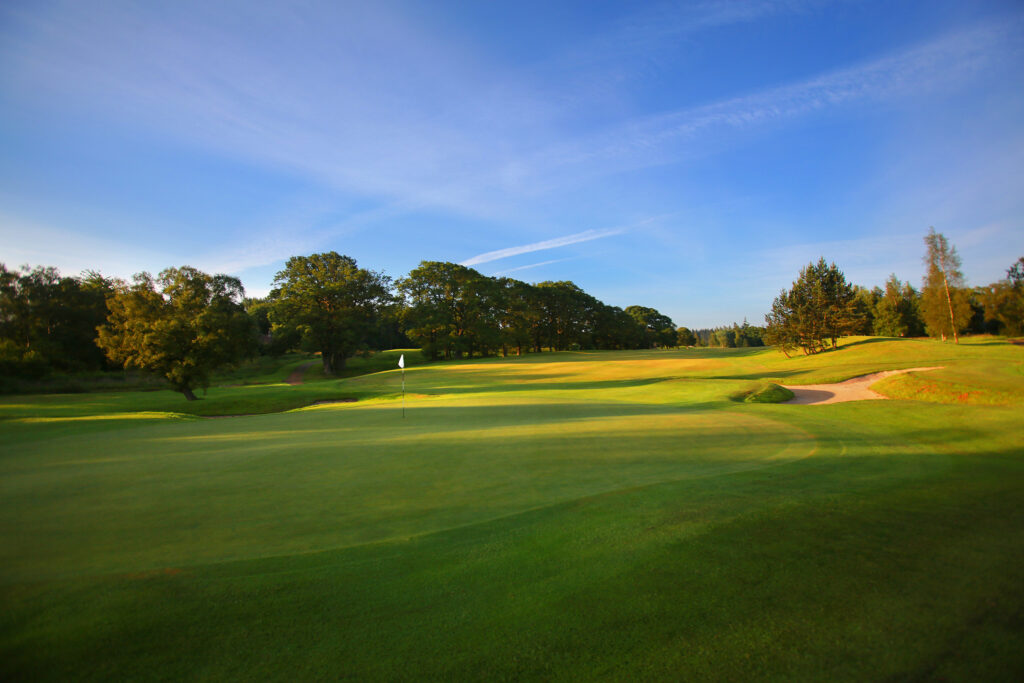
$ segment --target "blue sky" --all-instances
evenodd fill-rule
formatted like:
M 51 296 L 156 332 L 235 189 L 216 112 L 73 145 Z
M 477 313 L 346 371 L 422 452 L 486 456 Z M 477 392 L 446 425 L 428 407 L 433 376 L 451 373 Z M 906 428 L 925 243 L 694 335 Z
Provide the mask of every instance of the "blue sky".
M 402 277 L 423 260 L 448 260 L 528 281 L 571 280 L 610 305 L 650 305 L 691 328 L 762 319 L 773 298 L 810 260 L 831 259 L 857 284 L 880 285 L 891 271 L 919 286 L 924 233 L 933 225 L 959 248 L 969 285 L 997 281 L 1024 250 L 1024 9 L 1019 2 L 898 2 L 803 0 L 732 2 L 214 2 L 7 2 L 0 4 L 0 263 L 53 265 L 70 274 L 92 268 L 117 277 L 184 264 L 240 276 L 250 295 L 264 295 L 287 256 L 334 250 L 393 277 Z

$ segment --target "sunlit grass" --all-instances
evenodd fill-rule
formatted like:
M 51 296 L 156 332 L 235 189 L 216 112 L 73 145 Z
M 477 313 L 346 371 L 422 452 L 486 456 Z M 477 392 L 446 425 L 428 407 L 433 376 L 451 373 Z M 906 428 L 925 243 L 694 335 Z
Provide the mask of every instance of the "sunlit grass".
M 151 412 L 144 411 L 140 412 L 105 413 L 96 415 L 63 416 L 43 417 L 31 417 L 13 418 L 17 422 L 28 424 L 52 424 L 69 422 L 123 420 L 146 420 L 163 419 L 177 417 L 176 413 L 162 412 Z
M 399 370 L 294 386 L 213 387 L 199 404 L 206 413 L 260 412 L 253 416 L 206 419 L 179 412 L 186 403 L 171 392 L 15 397 L 0 402 L 0 673 L 9 679 L 233 678 L 486 679 L 1014 679 L 1024 668 L 1024 637 L 1015 625 L 1024 606 L 1024 452 L 1021 443 L 1024 349 L 989 338 L 956 345 L 925 341 L 852 339 L 837 352 L 787 359 L 772 350 L 683 350 L 625 353 L 565 353 L 409 367 L 404 419 Z M 946 368 L 907 379 L 955 385 L 1009 400 L 1007 405 L 947 404 L 902 400 L 807 406 L 746 402 L 780 382 L 805 385 L 924 364 Z M 359 401 L 303 407 L 333 397 Z

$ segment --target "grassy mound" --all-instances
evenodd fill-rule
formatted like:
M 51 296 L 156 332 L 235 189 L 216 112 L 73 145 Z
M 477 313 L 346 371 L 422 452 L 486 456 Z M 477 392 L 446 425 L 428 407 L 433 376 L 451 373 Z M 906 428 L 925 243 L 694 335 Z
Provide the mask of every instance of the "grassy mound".
M 781 403 L 792 399 L 794 396 L 793 392 L 786 388 L 773 383 L 768 383 L 763 386 L 751 392 L 745 396 L 743 400 L 750 403 Z
M 1024 670 L 1024 511 L 1024 451 L 1019 440 L 1024 350 L 992 339 L 959 347 L 923 341 L 853 339 L 836 352 L 788 360 L 768 349 L 551 354 L 409 367 L 404 419 L 398 370 L 290 387 L 275 384 L 215 388 L 201 405 L 233 410 L 249 401 L 258 411 L 329 394 L 364 399 L 258 416 L 208 420 L 181 414 L 182 399 L 168 392 L 5 397 L 0 406 L 0 673 L 6 679 L 228 678 L 482 679 L 879 678 L 1014 679 Z M 735 396 L 778 398 L 774 385 L 835 381 L 883 369 L 943 364 L 933 375 L 1011 397 L 1009 405 L 879 401 L 806 407 L 734 400 Z

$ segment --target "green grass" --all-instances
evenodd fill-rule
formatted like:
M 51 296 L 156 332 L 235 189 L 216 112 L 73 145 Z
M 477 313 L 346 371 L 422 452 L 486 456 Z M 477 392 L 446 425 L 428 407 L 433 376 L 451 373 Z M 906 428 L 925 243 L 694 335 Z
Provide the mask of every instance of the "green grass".
M 215 421 L 181 413 L 186 403 L 170 392 L 8 397 L 0 402 L 0 670 L 4 679 L 403 679 L 407 680 L 610 679 L 1012 680 L 1024 673 L 1024 453 L 1021 443 L 1024 350 L 993 338 L 955 345 L 913 340 L 850 339 L 839 351 L 788 360 L 772 350 L 687 350 L 626 353 L 570 353 L 423 365 L 407 369 L 406 418 L 402 416 L 398 370 L 296 386 L 216 387 L 201 404 L 211 411 L 303 405 L 317 395 L 360 397 L 360 401 Z M 943 405 L 916 390 L 909 399 L 801 407 L 757 402 L 785 398 L 777 384 L 821 383 L 889 369 L 935 365 L 946 369 L 902 377 L 934 387 L 956 384 L 987 398 Z
M 244 361 L 236 366 L 227 368 L 214 375 L 211 382 L 212 386 L 230 386 L 275 383 L 284 382 L 294 370 L 301 366 L 317 362 L 317 357 L 311 354 L 301 353 L 290 353 L 282 356 L 260 356 Z
M 789 400 L 794 397 L 794 393 L 790 390 L 773 383 L 765 383 L 763 386 L 742 396 L 744 401 L 754 403 L 781 403 Z
M 294 354 L 277 359 L 265 358 L 258 359 L 217 377 L 210 388 L 196 392 L 200 400 L 188 402 L 181 393 L 168 390 L 138 391 L 107 391 L 90 393 L 0 396 L 0 420 L 16 419 L 8 427 L 37 429 L 44 424 L 47 431 L 67 423 L 98 420 L 112 422 L 134 419 L 134 413 L 164 413 L 172 419 L 187 416 L 213 417 L 276 413 L 309 406 L 319 402 L 352 399 L 364 401 L 376 398 L 400 396 L 400 384 L 381 382 L 361 383 L 359 377 L 381 367 L 396 367 L 399 354 L 405 353 L 409 366 L 423 363 L 419 350 L 382 351 L 367 359 L 350 359 L 350 368 L 344 374 L 348 382 L 323 378 L 318 357 Z M 304 374 L 304 384 L 296 386 L 285 385 L 286 379 L 294 370 L 311 364 Z

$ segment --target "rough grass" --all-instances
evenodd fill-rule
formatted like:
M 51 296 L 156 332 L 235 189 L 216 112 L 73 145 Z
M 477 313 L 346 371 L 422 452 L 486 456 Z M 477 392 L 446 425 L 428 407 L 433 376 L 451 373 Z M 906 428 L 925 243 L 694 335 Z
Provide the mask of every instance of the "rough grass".
M 747 394 L 743 400 L 752 403 L 781 403 L 789 400 L 794 397 L 794 393 L 788 389 L 773 383 L 768 383 L 763 386 Z
M 945 380 L 1022 400 L 1024 349 L 989 339 L 967 344 L 862 339 L 820 356 L 788 360 L 769 350 L 554 354 L 409 368 L 406 418 L 401 417 L 399 372 L 392 371 L 299 387 L 226 387 L 199 403 L 224 407 L 316 394 L 318 384 L 365 400 L 260 416 L 209 420 L 181 414 L 173 394 L 18 397 L 0 405 L 0 674 L 6 679 L 569 679 L 881 679 L 1014 680 L 1024 673 L 1024 461 L 1019 406 L 891 401 L 799 406 L 735 402 L 734 396 L 764 393 L 775 382 L 818 384 L 886 369 L 944 364 Z

